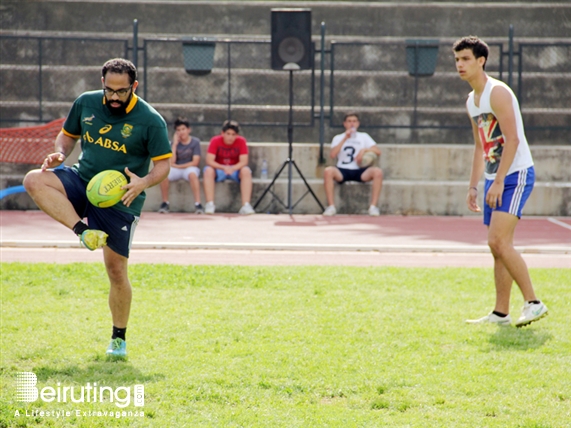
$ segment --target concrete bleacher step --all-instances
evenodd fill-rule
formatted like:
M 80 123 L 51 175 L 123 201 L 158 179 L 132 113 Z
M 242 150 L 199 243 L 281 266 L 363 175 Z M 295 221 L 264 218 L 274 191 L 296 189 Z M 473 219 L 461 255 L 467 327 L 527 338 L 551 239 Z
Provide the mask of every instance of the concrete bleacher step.
M 466 182 L 403 180 L 394 180 L 386 179 L 378 205 L 382 214 L 425 215 L 473 215 L 465 206 Z M 524 210 L 524 215 L 551 216 L 571 216 L 571 183 L 538 182 Z M 341 186 L 336 186 L 335 195 L 337 209 L 339 214 L 366 214 L 369 205 L 370 184 L 347 183 Z M 235 183 L 225 182 L 216 184 L 215 202 L 217 213 L 237 213 L 241 205 L 239 186 Z M 318 214 L 322 211 L 310 194 L 306 194 L 307 189 L 301 179 L 295 178 L 292 181 L 292 204 L 296 204 L 293 212 L 297 214 Z M 172 183 L 169 200 L 172 212 L 194 212 L 194 201 L 189 187 L 186 182 Z M 5 197 L 0 202 L 0 209 L 29 210 L 38 209 L 27 193 L 20 193 Z M 288 209 L 274 200 L 269 192 L 260 203 L 256 212 L 287 213 Z M 147 190 L 147 197 L 143 211 L 157 211 L 162 201 L 158 186 Z M 312 190 L 325 207 L 326 202 L 322 179 L 307 179 Z M 278 180 L 272 189 L 286 206 L 288 182 L 286 178 Z M 254 179 L 252 203 L 255 203 L 272 180 Z M 2 180 L 2 186 L 11 182 Z M 204 194 L 201 200 L 204 204 Z M 304 194 L 306 195 L 297 203 Z
M 188 76 L 182 68 L 181 38 L 191 35 L 210 36 L 219 39 L 270 41 L 270 9 L 277 6 L 276 2 L 144 1 L 101 2 L 96 0 L 48 0 L 41 2 L 9 2 L 3 6 L 2 29 L 4 34 L 54 37 L 61 36 L 75 37 L 73 42 L 43 40 L 42 111 L 38 102 L 39 82 L 37 60 L 39 45 L 35 38 L 10 39 L 2 44 L 3 60 L 0 66 L 0 116 L 16 121 L 49 120 L 66 115 L 73 99 L 82 92 L 99 87 L 99 67 L 108 57 L 126 55 L 125 39 L 131 44 L 133 18 L 139 19 L 139 39 L 153 39 L 148 48 L 148 62 L 146 70 L 140 54 L 139 69 L 147 74 L 147 81 L 141 80 L 139 94 L 153 104 L 170 124 L 182 113 L 197 122 L 220 123 L 229 117 L 226 95 L 227 64 L 226 45 L 218 43 L 215 51 L 214 68 L 210 76 Z M 462 142 L 471 137 L 463 106 L 469 87 L 455 75 L 449 47 L 455 37 L 475 32 L 489 41 L 505 43 L 509 24 L 514 24 L 517 43 L 570 41 L 565 16 L 571 9 L 571 4 L 523 1 L 511 4 L 404 1 L 400 2 L 354 2 L 349 6 L 342 2 L 309 2 L 302 5 L 312 7 L 313 39 L 317 42 L 321 21 L 326 22 L 327 48 L 335 41 L 335 88 L 333 123 L 339 125 L 342 114 L 349 109 L 362 111 L 362 124 L 377 141 L 426 143 Z M 248 129 L 249 141 L 284 141 L 285 127 L 262 125 L 287 122 L 288 74 L 270 69 L 270 43 L 232 45 L 232 118 L 241 122 L 257 124 Z M 525 63 L 522 101 L 524 121 L 530 130 L 535 126 L 567 127 L 571 120 L 571 107 L 560 105 L 569 90 L 568 47 L 554 45 L 542 51 L 524 50 L 518 61 Z M 417 109 L 413 111 L 414 79 L 407 73 L 404 40 L 412 35 L 416 38 L 438 38 L 441 43 L 434 77 L 418 80 Z M 295 78 L 295 100 L 296 142 L 313 142 L 319 139 L 319 131 L 309 110 L 311 94 L 310 71 L 299 71 Z M 533 139 L 540 144 L 569 144 L 564 132 L 544 129 L 533 132 Z M 500 47 L 492 45 L 492 54 L 487 69 L 494 77 L 499 69 Z M 84 26 L 74 22 L 78 14 L 110 17 Z M 328 56 L 324 97 L 329 105 L 329 65 L 332 57 Z M 339 130 L 325 121 L 326 141 Z M 210 125 L 199 125 L 207 136 L 218 130 Z M 116 39 L 112 41 L 95 41 L 97 37 Z M 279 4 L 287 8 L 300 3 Z
M 380 165 L 384 172 L 384 185 L 378 206 L 384 214 L 471 215 L 465 207 L 465 198 L 472 156 L 472 145 L 421 145 L 381 144 L 382 153 Z M 571 163 L 571 146 L 531 146 L 536 172 L 536 186 L 524 211 L 526 215 L 541 215 L 562 216 L 571 215 L 571 172 L 568 167 Z M 250 165 L 254 178 L 252 202 L 256 202 L 288 157 L 288 144 L 268 143 L 250 143 Z M 324 166 L 334 164 L 328 156 L 329 146 L 325 147 L 324 153 L 327 160 L 325 165 L 319 165 L 319 144 L 293 144 L 293 158 L 319 200 L 326 206 L 322 177 Z M 370 185 L 349 183 L 335 188 L 337 211 L 342 214 L 366 213 L 370 196 Z M 218 212 L 237 212 L 242 204 L 237 183 L 225 182 L 216 185 L 215 202 Z M 189 186 L 185 181 L 171 183 L 170 199 L 172 211 L 192 212 L 194 203 Z M 31 165 L 2 165 L 3 173 L 0 179 L 0 188 L 19 185 Z M 0 209 L 37 209 L 27 194 L 17 194 L 4 198 L 0 203 Z M 295 213 L 317 214 L 322 210 L 308 193 L 295 208 Z M 287 204 L 288 177 L 286 168 L 279 177 L 273 190 L 283 202 Z M 157 211 L 162 201 L 158 186 L 147 190 L 146 211 Z M 261 202 L 258 208 L 262 212 L 287 212 L 269 193 Z M 292 177 L 293 204 L 308 190 L 294 169 Z M 270 179 L 260 179 L 260 168 L 263 159 L 267 160 Z M 72 163 L 77 159 L 78 153 L 74 152 L 66 163 Z M 202 143 L 202 151 L 206 153 L 206 143 Z
M 351 106 L 367 112 L 367 119 L 378 124 L 393 122 L 391 117 L 382 120 L 385 115 L 412 111 L 414 104 L 414 78 L 404 71 L 398 73 L 381 71 L 364 73 L 356 71 L 352 73 L 335 73 L 335 104 L 339 106 Z M 170 109 L 180 109 L 180 104 L 189 105 L 192 111 L 206 108 L 227 110 L 227 94 L 220 90 L 220 82 L 224 82 L 227 77 L 227 69 L 214 69 L 210 75 L 202 77 L 189 77 L 181 67 L 163 67 L 148 71 L 146 79 L 153 84 L 147 88 L 146 100 L 161 110 Z M 245 109 L 255 101 L 254 108 L 250 108 L 249 121 L 256 120 L 255 114 L 261 106 L 266 106 L 266 121 L 275 121 L 288 107 L 288 76 L 284 72 L 255 69 L 234 69 L 232 79 L 236 92 L 232 94 L 233 109 Z M 465 124 L 465 117 L 460 117 L 469 87 L 452 72 L 437 73 L 429 79 L 419 79 L 416 105 L 421 115 L 424 110 L 434 111 L 433 116 L 441 115 L 440 122 L 445 122 L 450 111 L 456 112 L 456 118 L 448 119 L 448 125 Z M 571 108 L 562 108 L 556 111 L 547 110 L 560 99 L 562 89 L 571 78 L 571 73 L 560 73 L 555 75 L 537 74 L 525 77 L 525 90 L 520 100 L 526 122 L 536 116 L 539 123 L 546 118 L 541 117 L 542 111 L 550 115 L 550 123 L 561 126 L 571 121 Z M 96 89 L 100 86 L 99 75 L 101 67 L 88 67 L 80 80 L 76 81 L 78 69 L 72 66 L 43 68 L 43 79 L 51 83 L 42 85 L 42 94 L 47 106 L 63 109 L 68 108 L 74 97 L 85 91 Z M 37 107 L 38 88 L 37 67 L 13 65 L 9 68 L 5 66 L 0 69 L 3 106 Z M 309 109 L 311 103 L 311 76 L 309 71 L 302 71 L 295 75 L 295 110 Z M 9 83 L 24 78 L 30 83 L 25 87 L 16 87 Z M 138 92 L 142 97 L 145 93 L 142 86 Z M 69 84 L 75 81 L 71 95 Z M 329 87 L 324 94 L 329 100 Z
M 416 110 L 414 104 L 414 79 L 405 72 L 342 71 L 335 74 L 335 95 L 333 121 L 338 124 L 345 110 L 358 110 L 362 115 L 362 125 L 377 140 L 421 143 L 460 142 L 469 138 L 470 133 L 463 102 L 469 87 L 451 72 L 439 72 L 429 79 L 419 79 Z M 50 120 L 65 116 L 74 98 L 84 91 L 98 88 L 100 66 L 48 66 L 43 69 L 42 104 L 38 102 L 39 85 L 36 66 L 7 64 L 0 66 L 0 89 L 3 95 L 0 101 L 0 115 L 17 120 Z M 185 115 L 195 122 L 220 123 L 228 117 L 227 95 L 219 88 L 225 84 L 226 70 L 216 69 L 207 77 L 189 77 L 181 67 L 160 67 L 150 69 L 147 77 L 149 84 L 145 94 L 143 81 L 138 93 L 145 98 L 171 123 L 180 115 Z M 231 117 L 242 123 L 256 124 L 249 129 L 250 141 L 282 141 L 284 133 L 276 124 L 286 125 L 288 105 L 287 75 L 278 71 L 254 69 L 234 69 L 233 74 L 233 87 Z M 571 121 L 571 107 L 550 108 L 561 103 L 561 92 L 571 73 L 533 74 L 525 76 L 525 87 L 521 99 L 524 123 L 531 132 L 534 127 L 554 127 L 536 131 L 531 140 L 544 144 L 569 144 L 565 133 L 553 129 L 568 126 Z M 309 70 L 296 75 L 295 85 L 294 118 L 296 125 L 296 142 L 312 142 L 319 138 L 319 126 L 309 126 L 319 112 L 318 104 L 311 112 L 311 82 Z M 326 119 L 325 129 L 328 134 L 336 132 Z M 203 131 L 208 134 L 217 131 L 207 125 L 196 125 L 205 127 Z M 329 90 L 327 85 L 323 96 L 329 101 Z M 415 124 L 423 128 L 414 129 L 409 127 Z M 331 114 L 327 104 L 325 115 Z M 83 77 L 77 80 L 79 70 Z M 75 82 L 70 89 L 69 81 Z
M 355 2 L 348 7 L 348 2 L 326 1 L 315 2 L 213 1 L 120 1 L 107 2 L 83 0 L 48 0 L 39 2 L 4 2 L 2 24 L 3 30 L 70 31 L 74 32 L 121 33 L 128 31 L 134 18 L 140 21 L 140 31 L 158 34 L 173 33 L 189 35 L 211 34 L 245 34 L 270 35 L 270 9 L 277 7 L 312 7 L 313 34 L 318 34 L 321 21 L 326 22 L 329 34 L 364 36 L 388 36 L 444 37 L 472 34 L 486 35 L 490 37 L 505 37 L 508 25 L 513 24 L 521 37 L 568 37 L 568 2 L 539 2 L 535 0 L 510 0 L 499 2 L 416 1 L 412 0 L 402 1 Z M 88 26 L 78 16 L 106 17 L 102 19 L 90 20 Z
M 472 144 L 429 144 L 425 145 L 407 144 L 393 144 L 379 143 L 382 153 L 379 163 L 384 172 L 385 179 L 395 180 L 460 181 L 468 179 L 472 158 L 473 148 Z M 531 151 L 534 159 L 537 182 L 571 182 L 571 146 L 538 146 L 530 145 Z M 287 159 L 289 150 L 287 143 L 253 143 L 249 142 L 249 165 L 255 178 L 259 177 L 262 160 L 267 160 L 270 175 L 277 171 Z M 323 153 L 326 163 L 319 165 L 319 144 L 293 143 L 292 148 L 293 159 L 307 179 L 321 178 L 325 166 L 335 164 L 329 157 L 329 142 L 324 146 Z M 2 171 L 1 179 L 12 183 L 21 184 L 21 179 L 29 170 L 39 167 L 34 165 L 1 163 Z M 80 151 L 79 143 L 69 156 L 65 163 L 71 165 L 77 162 Z M 202 155 L 206 153 L 208 143 L 202 139 L 201 146 Z M 204 166 L 203 159 L 200 168 Z
M 465 200 L 467 189 L 467 181 L 388 180 L 384 182 L 378 205 L 382 214 L 425 215 L 474 215 L 466 207 Z M 549 183 L 541 182 L 537 183 L 524 211 L 524 215 L 553 216 L 562 216 L 571 214 L 571 182 L 563 183 Z M 347 183 L 335 188 L 336 207 L 339 214 L 366 214 L 369 206 L 370 184 Z M 215 202 L 217 213 L 237 213 L 241 206 L 239 187 L 237 183 L 225 182 L 216 184 Z M 295 205 L 294 214 L 318 214 L 322 211 L 301 179 L 295 177 L 292 181 L 292 205 Z M 288 182 L 286 173 L 283 179 L 278 179 L 272 189 L 285 206 L 273 199 L 271 193 L 266 194 L 257 207 L 257 212 L 268 213 L 287 213 Z M 169 201 L 173 212 L 194 212 L 194 201 L 189 187 L 186 182 L 172 183 Z M 144 211 L 158 211 L 161 201 L 158 187 L 147 190 L 147 199 Z M 312 190 L 323 205 L 327 206 L 322 179 L 307 179 Z M 257 201 L 272 180 L 254 179 L 252 204 Z M 482 188 L 480 184 L 480 194 L 483 194 Z

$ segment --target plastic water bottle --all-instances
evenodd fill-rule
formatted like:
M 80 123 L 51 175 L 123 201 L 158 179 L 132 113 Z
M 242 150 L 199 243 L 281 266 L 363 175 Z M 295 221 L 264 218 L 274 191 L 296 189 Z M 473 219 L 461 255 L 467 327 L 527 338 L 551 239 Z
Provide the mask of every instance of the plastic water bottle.
M 350 137 L 353 139 L 356 138 L 357 134 L 356 130 L 353 126 L 351 129 Z
M 268 165 L 266 160 L 264 158 L 262 162 L 261 173 L 261 179 L 267 179 L 268 177 Z

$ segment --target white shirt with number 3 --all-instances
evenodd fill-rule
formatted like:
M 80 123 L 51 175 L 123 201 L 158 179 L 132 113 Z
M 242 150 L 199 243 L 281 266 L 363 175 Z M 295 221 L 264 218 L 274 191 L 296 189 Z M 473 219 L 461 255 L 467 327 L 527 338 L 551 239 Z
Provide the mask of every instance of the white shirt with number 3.
M 350 137 L 344 143 L 338 155 L 337 168 L 339 168 L 355 170 L 360 168 L 355 159 L 360 150 L 372 147 L 376 145 L 375 141 L 371 138 L 369 134 L 364 132 L 356 132 L 356 136 L 354 138 Z M 331 146 L 333 148 L 340 144 L 346 133 L 342 133 L 335 136 L 332 141 Z

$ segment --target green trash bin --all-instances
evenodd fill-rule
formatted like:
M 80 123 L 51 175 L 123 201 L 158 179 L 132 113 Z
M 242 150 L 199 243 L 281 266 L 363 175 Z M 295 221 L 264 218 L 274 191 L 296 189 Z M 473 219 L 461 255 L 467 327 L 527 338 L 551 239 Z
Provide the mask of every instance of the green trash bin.
M 435 71 L 437 60 L 439 44 L 439 39 L 406 39 L 406 57 L 409 75 L 416 77 L 423 77 L 432 76 Z
M 187 73 L 193 75 L 205 75 L 210 73 L 213 67 L 214 52 L 216 43 L 216 40 L 212 38 L 189 37 L 187 38 L 183 38 L 183 55 L 184 67 Z

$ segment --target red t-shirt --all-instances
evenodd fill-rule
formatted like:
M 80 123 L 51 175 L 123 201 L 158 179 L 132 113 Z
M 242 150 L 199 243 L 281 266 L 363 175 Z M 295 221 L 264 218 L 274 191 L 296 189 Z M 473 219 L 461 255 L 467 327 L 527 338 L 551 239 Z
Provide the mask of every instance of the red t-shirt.
M 215 162 L 224 165 L 234 165 L 238 163 L 240 155 L 248 154 L 248 149 L 246 139 L 238 135 L 232 145 L 228 145 L 224 143 L 222 134 L 211 138 L 207 152 L 215 155 Z

